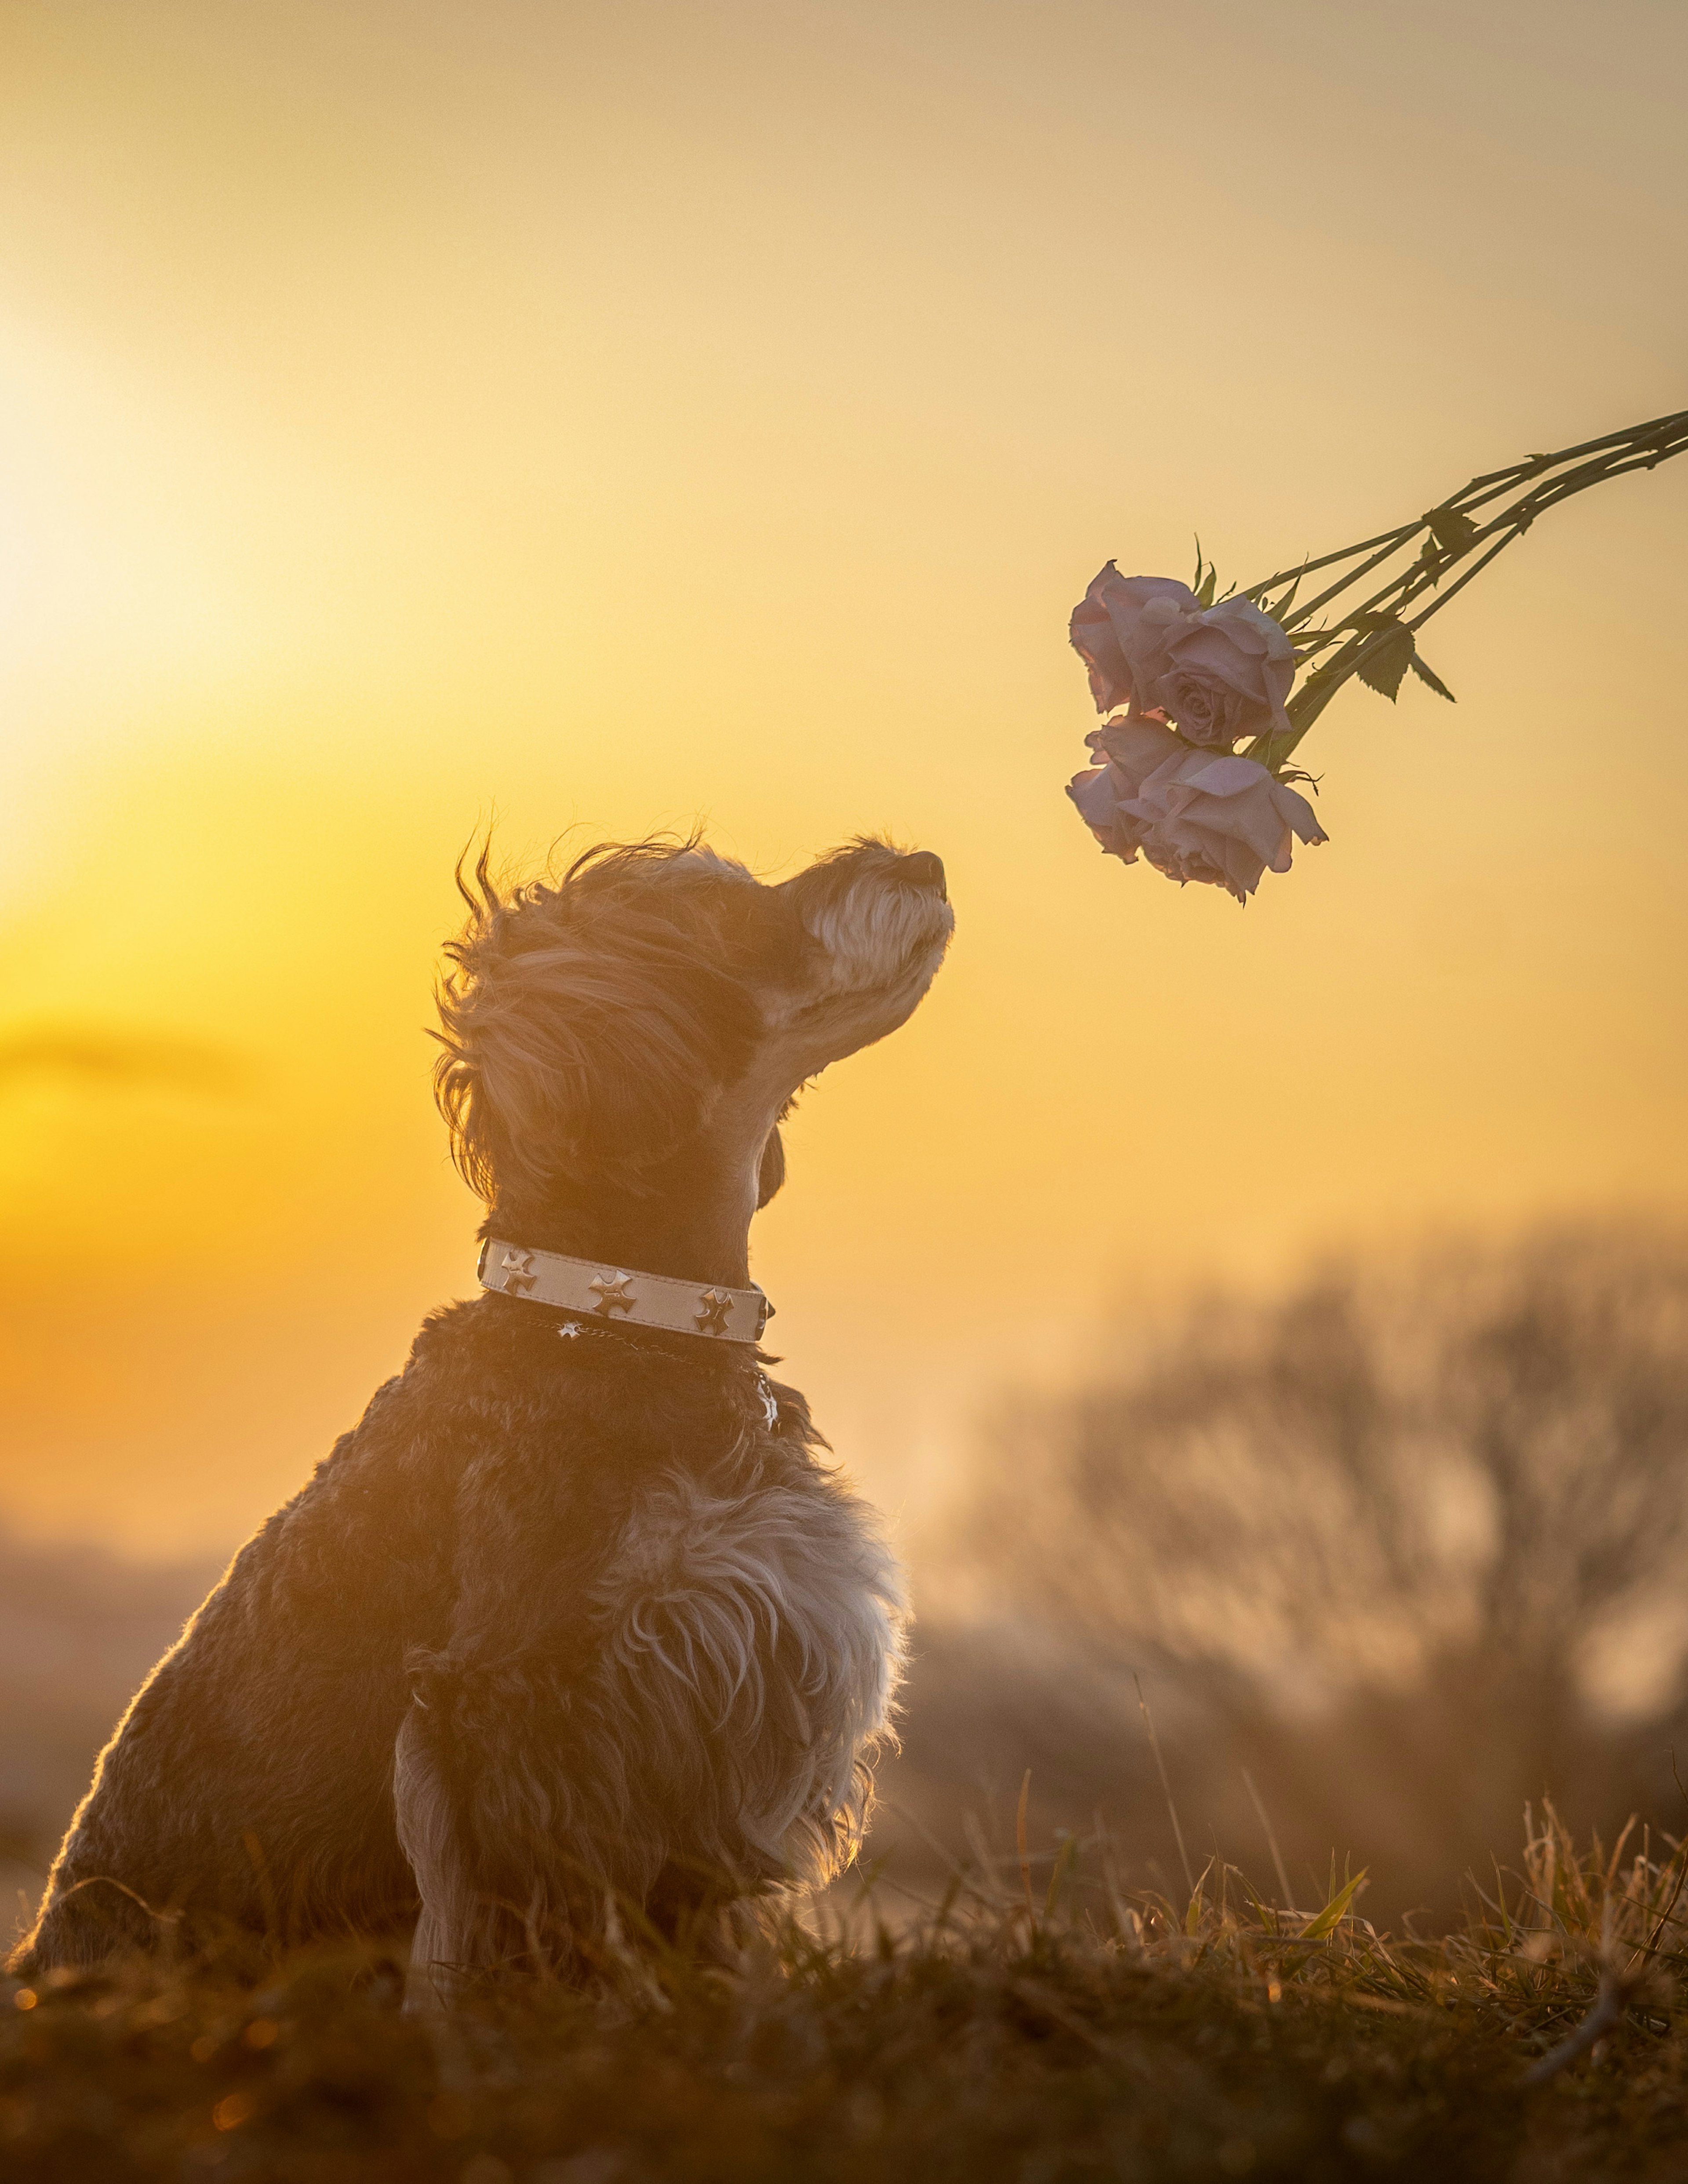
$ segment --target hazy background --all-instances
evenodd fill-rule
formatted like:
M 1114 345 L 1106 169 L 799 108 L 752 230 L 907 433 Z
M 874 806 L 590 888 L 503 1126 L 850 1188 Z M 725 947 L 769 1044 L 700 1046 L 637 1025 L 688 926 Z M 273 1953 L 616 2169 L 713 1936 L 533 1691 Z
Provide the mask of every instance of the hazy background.
M 1000 1385 L 1106 1375 L 1126 1330 L 1204 1281 L 1268 1298 L 1328 1245 L 1377 1254 L 1450 1228 L 1487 1243 L 1550 1219 L 1680 1213 L 1688 1199 L 1684 542 L 1688 465 L 1622 481 L 1557 513 L 1439 621 L 1425 650 L 1460 701 L 1348 691 L 1306 746 L 1332 841 L 1247 907 L 1101 860 L 1061 793 L 1092 719 L 1065 617 L 1099 563 L 1187 574 L 1193 533 L 1239 582 L 1418 512 L 1477 471 L 1680 406 L 1688 315 L 1680 114 L 1688 20 L 1673 5 L 1003 4 L 568 4 L 25 3 L 0 10 L 0 1510 L 23 1538 L 75 1537 L 162 1559 L 216 1557 L 300 1478 L 400 1358 L 421 1312 L 471 1285 L 475 1208 L 446 1163 L 422 1030 L 460 845 L 494 812 L 506 850 L 693 823 L 771 874 L 865 827 L 942 852 L 961 921 L 952 961 L 909 1029 L 827 1079 L 791 1129 L 791 1184 L 755 1237 L 783 1352 L 850 1462 L 914 1537 L 935 1601 L 963 1533 L 948 1517 Z

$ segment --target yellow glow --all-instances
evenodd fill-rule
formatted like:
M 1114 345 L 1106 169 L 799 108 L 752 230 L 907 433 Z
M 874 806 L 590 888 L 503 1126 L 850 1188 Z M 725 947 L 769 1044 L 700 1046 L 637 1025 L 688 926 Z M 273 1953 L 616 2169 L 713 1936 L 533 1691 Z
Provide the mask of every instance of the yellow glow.
M 1061 794 L 1091 721 L 1065 616 L 1100 561 L 1186 575 L 1192 532 L 1240 581 L 1423 507 L 1479 469 L 1680 405 L 1685 301 L 1672 265 L 1684 208 L 1668 68 L 1635 82 L 1610 11 L 1426 8 L 1411 21 L 1340 6 L 852 5 L 192 4 L 40 0 L 0 25 L 0 1027 L 91 1024 L 226 1048 L 244 1074 L 229 1091 L 30 1075 L 0 1089 L 0 1339 L 5 1345 L 3 1507 L 155 1546 L 227 1538 L 295 1484 L 396 1362 L 421 1312 L 468 1284 L 475 1209 L 446 1166 L 421 1032 L 459 847 L 495 809 L 505 850 L 691 823 L 769 872 L 867 827 L 942 851 L 961 919 L 953 960 L 909 1029 L 826 1079 L 791 1131 L 791 1186 L 758 1232 L 786 1357 L 874 1489 L 898 1502 L 961 1407 L 1016 1357 L 1060 1352 L 1109 1290 L 1267 1271 L 1323 1239 L 1688 1197 L 1682 575 L 1688 465 L 1620 482 L 1555 515 L 1433 627 L 1424 649 L 1460 700 L 1345 694 L 1306 745 L 1332 840 L 1247 909 L 1102 861 Z

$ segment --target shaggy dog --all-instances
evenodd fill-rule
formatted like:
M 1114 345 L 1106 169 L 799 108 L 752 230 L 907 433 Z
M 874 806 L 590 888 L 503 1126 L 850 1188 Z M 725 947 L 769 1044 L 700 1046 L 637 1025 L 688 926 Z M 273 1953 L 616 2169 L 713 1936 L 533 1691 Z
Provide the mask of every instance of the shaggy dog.
M 904 1022 L 937 971 L 953 927 L 939 859 L 863 839 L 773 887 L 693 844 L 599 849 L 550 884 L 499 894 L 482 860 L 443 988 L 437 1089 L 460 1167 L 487 1203 L 481 1296 L 427 1319 L 408 1361 L 297 1496 L 250 1540 L 126 1712 L 71 1826 L 16 1970 L 90 1964 L 173 1927 L 192 1942 L 236 1925 L 292 1941 L 331 1931 L 415 1932 L 411 1960 L 448 1993 L 461 1976 L 517 1964 L 583 1975 L 631 1910 L 671 1933 L 707 1907 L 826 1878 L 855 1853 L 871 1796 L 871 1759 L 898 1680 L 905 1612 L 900 1574 L 873 1518 L 823 1462 L 803 1397 L 763 1376 L 765 1301 L 749 1282 L 748 1227 L 783 1178 L 778 1122 L 805 1079 Z

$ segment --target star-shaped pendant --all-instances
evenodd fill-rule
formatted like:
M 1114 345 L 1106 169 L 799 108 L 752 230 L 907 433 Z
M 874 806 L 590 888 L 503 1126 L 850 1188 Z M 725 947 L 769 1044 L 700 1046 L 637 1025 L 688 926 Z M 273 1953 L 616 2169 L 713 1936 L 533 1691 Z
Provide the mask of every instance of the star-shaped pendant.
M 599 1301 L 593 1309 L 596 1314 L 607 1318 L 617 1311 L 630 1313 L 634 1308 L 636 1301 L 630 1289 L 631 1276 L 627 1273 L 616 1272 L 610 1275 L 596 1277 L 588 1283 L 588 1287 L 598 1294 Z
M 710 1287 L 700 1292 L 696 1316 L 699 1333 L 710 1335 L 722 1335 L 726 1331 L 727 1316 L 731 1309 L 732 1298 Z

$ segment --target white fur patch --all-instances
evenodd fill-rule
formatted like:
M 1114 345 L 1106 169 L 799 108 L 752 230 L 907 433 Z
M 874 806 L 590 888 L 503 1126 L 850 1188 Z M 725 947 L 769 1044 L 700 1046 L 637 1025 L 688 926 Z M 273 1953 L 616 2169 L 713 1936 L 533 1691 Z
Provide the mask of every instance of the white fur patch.
M 954 924 L 948 904 L 929 893 L 889 883 L 882 873 L 870 872 L 838 898 L 822 905 L 811 916 L 810 929 L 828 954 L 837 990 L 882 990 L 899 985 L 918 967 L 932 975 Z
M 711 1494 L 694 1477 L 669 1473 L 643 1499 L 592 1598 L 608 1627 L 604 1669 L 625 1696 L 638 1690 L 637 1714 L 661 1723 L 688 1775 L 705 1745 L 730 1769 L 739 1793 L 727 1831 L 740 1840 L 703 1847 L 763 1879 L 820 1882 L 854 1855 L 866 1816 L 872 1744 L 889 1729 L 892 1698 L 902 1670 L 907 1612 L 903 1576 L 871 1512 L 837 1482 L 820 1474 L 800 1485 L 754 1485 L 736 1498 Z

